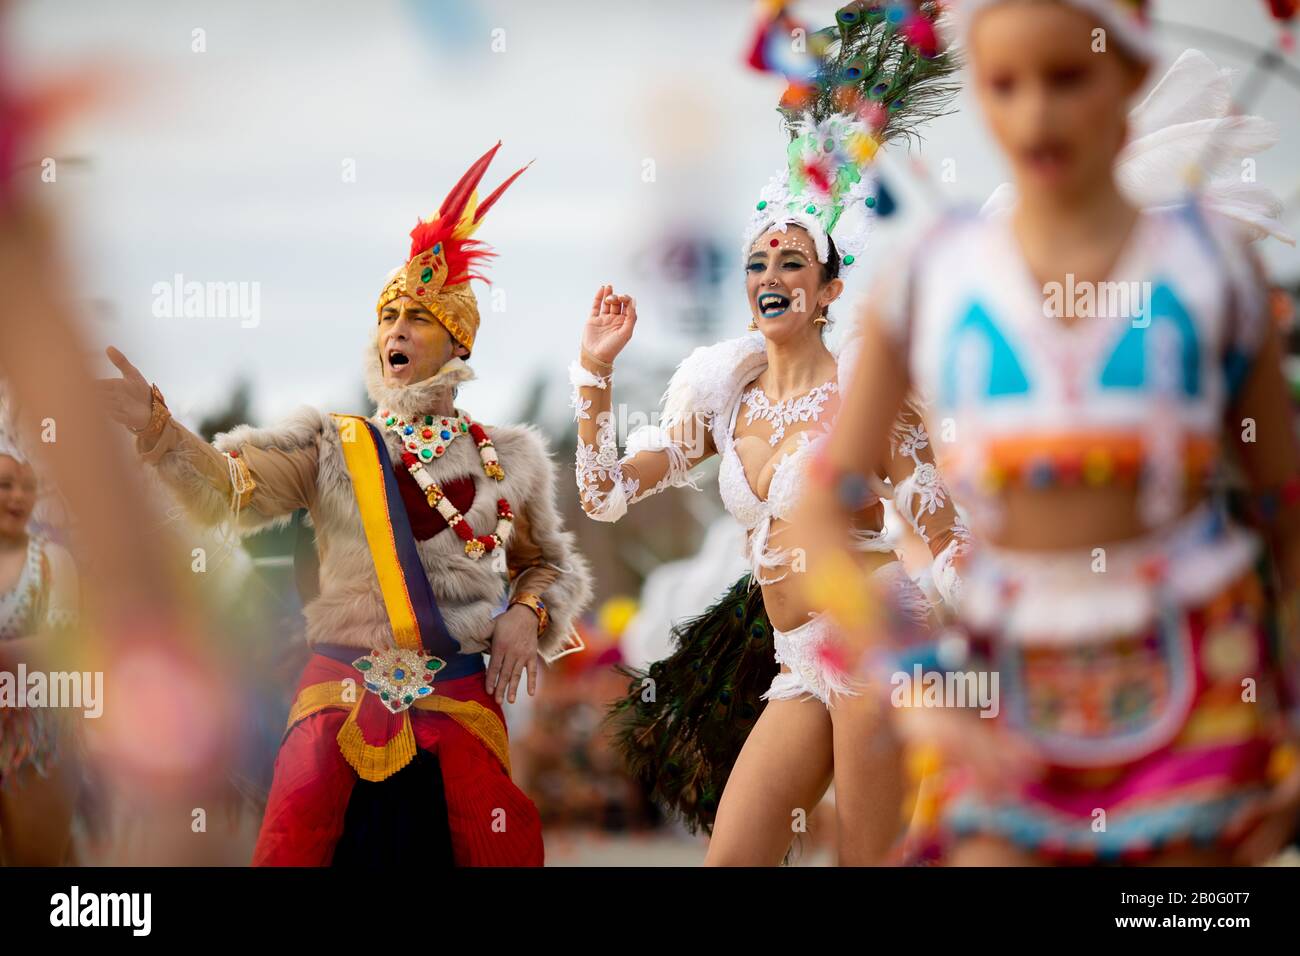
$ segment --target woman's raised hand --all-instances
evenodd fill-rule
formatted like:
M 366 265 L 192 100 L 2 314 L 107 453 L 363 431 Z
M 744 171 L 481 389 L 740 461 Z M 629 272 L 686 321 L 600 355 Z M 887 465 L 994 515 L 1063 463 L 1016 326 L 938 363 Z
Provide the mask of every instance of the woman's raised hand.
M 611 365 L 631 338 L 636 322 L 636 308 L 634 298 L 624 295 L 615 295 L 611 285 L 603 285 L 596 294 L 591 312 L 584 326 L 582 338 L 582 349 L 599 361 Z
M 112 363 L 122 374 L 121 378 L 97 380 L 96 385 L 105 410 L 116 421 L 136 430 L 142 429 L 150 423 L 152 408 L 152 387 L 135 366 L 116 348 L 110 346 L 105 352 Z

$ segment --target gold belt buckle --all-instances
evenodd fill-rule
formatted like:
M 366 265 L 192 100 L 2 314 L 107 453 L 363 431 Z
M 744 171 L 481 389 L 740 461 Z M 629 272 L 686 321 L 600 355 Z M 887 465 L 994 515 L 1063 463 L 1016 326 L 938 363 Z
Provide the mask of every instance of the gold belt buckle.
M 367 655 L 353 661 L 352 666 L 363 674 L 365 688 L 376 695 L 393 714 L 401 713 L 422 697 L 426 697 L 434 693 L 434 677 L 447 665 L 443 659 L 416 649 L 391 648 L 383 650 L 373 650 Z

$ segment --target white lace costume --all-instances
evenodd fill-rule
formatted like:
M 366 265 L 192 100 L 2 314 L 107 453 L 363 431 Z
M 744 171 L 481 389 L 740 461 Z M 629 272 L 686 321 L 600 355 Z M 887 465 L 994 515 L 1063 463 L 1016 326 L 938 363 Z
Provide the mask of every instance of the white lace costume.
M 704 449 L 690 447 L 682 440 L 683 424 L 692 421 L 707 431 L 720 458 L 719 489 L 723 504 L 748 532 L 747 556 L 755 582 L 772 585 L 788 573 L 792 555 L 769 545 L 773 522 L 791 518 L 807 480 L 807 467 L 829 431 L 830 421 L 819 421 L 826 398 L 845 387 L 855 358 L 852 342 L 838 353 L 838 378 L 786 402 L 774 403 L 753 384 L 767 364 L 764 338 L 757 333 L 699 348 L 680 365 L 665 392 L 662 425 L 641 427 L 628 437 L 626 454 L 619 454 L 612 415 L 599 416 L 595 446 L 578 439 L 575 474 L 584 510 L 596 521 L 617 521 L 630 504 L 669 487 L 696 486 L 689 474 L 692 463 L 705 457 Z M 853 693 L 851 680 L 827 665 L 820 652 L 829 631 L 829 621 L 819 614 L 791 632 L 775 631 L 776 659 L 790 669 L 778 675 L 766 695 L 769 699 L 814 696 L 828 704 L 837 693 Z M 896 455 L 911 459 L 917 466 L 891 493 L 899 510 L 928 542 L 922 519 L 936 514 L 948 499 L 933 465 L 917 458 L 929 441 L 918 416 L 896 429 Z M 736 422 L 743 410 L 748 422 L 765 419 L 772 427 L 771 445 L 778 445 L 789 423 L 812 422 L 819 426 L 802 431 L 796 448 L 777 461 L 765 500 L 755 493 L 735 447 Z M 888 576 L 898 604 L 919 623 L 928 615 L 929 603 L 896 560 L 877 573 Z M 935 580 L 945 598 L 951 598 L 956 579 L 951 563 L 966 541 L 964 529 L 954 524 L 952 538 L 935 561 Z M 582 397 L 581 388 L 609 388 L 611 378 L 597 376 L 575 362 L 570 371 L 576 420 L 590 418 L 591 401 Z M 646 489 L 632 460 L 645 452 L 663 453 L 663 477 Z M 854 534 L 861 549 L 884 552 L 893 550 L 884 531 L 859 531 Z M 892 491 L 881 481 L 874 490 L 888 497 Z M 875 497 L 861 505 L 866 508 L 880 499 Z

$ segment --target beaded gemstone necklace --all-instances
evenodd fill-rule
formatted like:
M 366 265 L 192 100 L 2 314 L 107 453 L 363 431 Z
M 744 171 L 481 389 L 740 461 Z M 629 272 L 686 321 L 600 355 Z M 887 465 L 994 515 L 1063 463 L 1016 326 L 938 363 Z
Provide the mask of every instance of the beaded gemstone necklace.
M 447 523 L 464 543 L 465 554 L 476 561 L 485 553 L 504 547 L 510 536 L 514 517 L 506 498 L 499 498 L 497 502 L 497 524 L 492 534 L 476 535 L 469 523 L 428 473 L 425 466 L 443 455 L 457 437 L 468 433 L 476 443 L 485 474 L 499 483 L 505 476 L 493 444 L 485 430 L 462 413 L 449 417 L 423 416 L 412 423 L 384 410 L 378 413 L 385 427 L 400 438 L 403 445 L 402 462 L 425 494 L 427 502 Z

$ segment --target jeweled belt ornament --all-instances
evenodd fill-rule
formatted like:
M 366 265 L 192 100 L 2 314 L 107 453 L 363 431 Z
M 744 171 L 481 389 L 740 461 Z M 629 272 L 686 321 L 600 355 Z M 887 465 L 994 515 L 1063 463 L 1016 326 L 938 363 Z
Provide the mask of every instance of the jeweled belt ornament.
M 434 678 L 446 665 L 446 660 L 419 650 L 392 648 L 384 650 L 373 650 L 367 655 L 352 662 L 352 666 L 362 673 L 366 689 L 377 696 L 394 715 L 405 711 L 418 699 L 434 693 Z

